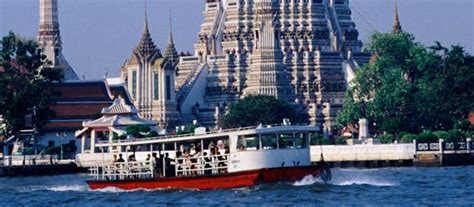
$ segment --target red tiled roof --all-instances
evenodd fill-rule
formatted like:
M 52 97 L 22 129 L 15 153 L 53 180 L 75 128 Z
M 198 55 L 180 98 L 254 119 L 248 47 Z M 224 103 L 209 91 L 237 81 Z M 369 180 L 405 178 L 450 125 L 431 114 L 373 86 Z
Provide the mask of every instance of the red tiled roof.
M 99 103 L 77 104 L 57 104 L 50 106 L 50 109 L 54 111 L 56 113 L 56 117 L 72 117 L 70 118 L 76 117 L 93 116 L 98 113 L 101 112 L 102 109 L 111 105 L 111 101 L 110 103 Z
M 61 93 L 58 101 L 50 105 L 50 109 L 55 112 L 55 116 L 50 119 L 54 121 L 47 125 L 45 130 L 60 130 L 67 129 L 76 130 L 82 128 L 82 121 L 87 121 L 95 118 L 95 115 L 101 112 L 103 108 L 109 107 L 113 102 L 112 88 L 114 88 L 117 95 L 121 95 L 125 100 L 129 100 L 128 94 L 123 86 L 109 86 L 104 80 L 99 80 L 97 81 L 80 81 L 56 83 L 54 87 L 57 91 Z
M 474 111 L 472 112 L 470 112 L 468 116 L 469 122 L 470 120 L 471 125 L 474 125 Z
M 66 86 L 59 86 L 55 87 L 56 91 L 60 92 L 63 99 L 64 98 L 71 98 L 71 97 L 76 99 L 89 98 L 98 98 L 111 99 L 107 93 L 103 88 L 95 86 L 70 86 L 64 85 Z

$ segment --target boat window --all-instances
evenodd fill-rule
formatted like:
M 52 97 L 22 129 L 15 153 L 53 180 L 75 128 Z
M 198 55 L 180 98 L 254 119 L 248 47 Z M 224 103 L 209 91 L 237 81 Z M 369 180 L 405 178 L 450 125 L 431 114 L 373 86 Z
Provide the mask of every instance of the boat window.
M 259 140 L 257 135 L 246 135 L 244 136 L 239 136 L 237 143 L 238 151 L 249 151 L 258 150 L 259 148 Z
M 275 134 L 263 134 L 261 135 L 262 149 L 265 150 L 276 149 L 277 147 L 277 135 Z
M 318 133 L 314 132 L 315 133 L 309 133 L 310 143 L 310 145 L 319 145 L 324 144 L 326 140 L 324 139 L 323 135 L 322 135 Z
M 293 134 L 291 133 L 287 133 L 283 134 L 280 134 L 279 137 L 279 148 L 282 149 L 293 149 L 295 145 L 294 140 Z
M 305 133 L 295 133 L 295 145 L 297 149 L 306 148 L 307 146 L 307 134 Z
M 175 150 L 175 146 L 174 143 L 168 143 L 164 144 L 164 150 L 167 151 L 174 151 Z

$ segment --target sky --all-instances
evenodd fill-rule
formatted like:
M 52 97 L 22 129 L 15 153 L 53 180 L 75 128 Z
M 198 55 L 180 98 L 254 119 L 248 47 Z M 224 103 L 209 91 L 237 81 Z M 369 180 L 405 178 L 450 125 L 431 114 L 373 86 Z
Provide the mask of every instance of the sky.
M 192 53 L 200 26 L 203 21 L 204 0 L 59 0 L 59 17 L 63 46 L 63 53 L 69 62 L 80 76 L 89 79 L 102 79 L 107 72 L 109 77 L 118 76 L 120 68 L 124 61 L 131 56 L 132 50 L 137 44 L 143 30 L 145 5 L 147 4 L 150 32 L 155 42 L 162 51 L 165 49 L 169 31 L 169 17 L 171 12 L 174 41 L 178 51 L 188 51 Z M 432 45 L 437 40 L 446 46 L 456 44 L 464 46 L 467 52 L 474 54 L 474 0 L 398 0 L 400 19 L 403 29 L 413 34 L 418 41 L 426 45 Z M 0 0 L 0 35 L 3 36 L 12 31 L 25 37 L 36 38 L 37 34 L 39 18 L 39 0 Z M 387 32 L 391 30 L 393 20 L 394 0 L 351 0 L 352 17 L 360 34 L 360 39 L 365 43 L 374 31 Z

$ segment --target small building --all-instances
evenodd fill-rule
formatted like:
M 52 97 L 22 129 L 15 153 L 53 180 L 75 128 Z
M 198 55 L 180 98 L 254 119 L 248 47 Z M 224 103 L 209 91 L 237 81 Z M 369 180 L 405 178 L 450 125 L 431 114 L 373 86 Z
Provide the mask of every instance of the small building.
M 86 121 L 90 121 L 99 117 L 102 109 L 109 106 L 114 103 L 114 97 L 123 96 L 127 104 L 131 104 L 128 93 L 122 84 L 113 84 L 108 81 L 102 80 L 88 80 L 86 81 L 68 81 L 54 84 L 54 90 L 61 95 L 55 102 L 50 105 L 50 109 L 54 112 L 54 116 L 50 118 L 49 122 L 42 130 L 37 139 L 37 144 L 45 148 L 57 146 L 64 144 L 76 145 L 77 150 L 81 148 L 80 144 L 74 136 L 75 131 L 82 129 L 82 123 Z
M 126 135 L 126 130 L 127 126 L 140 125 L 150 126 L 151 130 L 156 131 L 156 127 L 158 124 L 156 121 L 146 120 L 142 118 L 138 115 L 139 111 L 132 105 L 127 103 L 120 95 L 119 97 L 115 99 L 112 105 L 101 110 L 102 117 L 92 121 L 83 122 L 81 130 L 76 131 L 75 136 L 77 138 L 81 138 L 81 153 L 93 153 L 97 152 L 95 145 L 100 141 L 110 141 L 121 136 Z

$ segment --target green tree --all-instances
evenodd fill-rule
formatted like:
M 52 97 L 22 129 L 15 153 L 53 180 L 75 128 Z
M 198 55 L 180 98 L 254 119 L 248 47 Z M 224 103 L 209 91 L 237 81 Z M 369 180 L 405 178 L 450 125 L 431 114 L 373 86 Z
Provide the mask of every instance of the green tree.
M 48 62 L 35 41 L 23 38 L 16 35 L 12 32 L 0 40 L 0 112 L 4 117 L 6 124 L 6 134 L 9 135 L 15 134 L 25 127 L 24 116 L 31 113 L 31 108 L 36 106 L 37 110 L 36 120 L 38 129 L 45 125 L 53 113 L 48 106 L 59 94 L 55 93 L 52 85 L 54 81 L 60 81 L 63 75 L 61 70 L 47 67 Z
M 395 140 L 395 136 L 391 134 L 385 134 L 380 136 L 379 135 L 379 139 L 382 144 L 387 144 L 391 143 Z
M 417 136 L 413 134 L 408 133 L 408 134 L 403 135 L 401 138 L 401 143 L 413 143 L 413 140 L 416 140 Z
M 153 131 L 150 130 L 152 129 L 148 126 L 139 124 L 137 125 L 128 126 L 126 129 L 127 135 L 129 135 L 135 138 L 143 138 L 145 137 L 157 135 L 157 132 Z
M 454 122 L 464 119 L 474 108 L 474 71 L 474 60 L 472 56 L 464 52 L 463 48 L 459 46 L 454 46 L 450 49 L 445 48 L 438 44 L 428 48 L 415 41 L 412 35 L 405 33 L 387 34 L 375 33 L 365 50 L 373 54 L 370 64 L 366 65 L 356 72 L 355 78 L 351 84 L 352 88 L 346 92 L 345 104 L 338 116 L 337 121 L 341 124 L 356 123 L 361 114 L 360 104 L 362 100 L 366 103 L 366 117 L 383 131 L 393 134 L 398 138 L 402 132 L 418 133 L 424 130 L 444 130 L 452 128 Z
M 425 131 L 421 133 L 417 136 L 417 142 L 424 143 L 433 143 L 438 142 L 438 138 L 430 131 Z
M 258 95 L 254 96 L 249 96 L 245 98 L 240 100 L 236 103 L 231 105 L 228 112 L 223 119 L 223 127 L 226 128 L 242 127 L 251 126 L 256 126 L 261 123 L 262 124 L 274 124 L 281 123 L 284 118 L 287 118 L 296 123 L 296 122 L 300 121 L 297 117 L 295 110 L 292 108 L 288 102 L 273 97 L 271 96 Z

